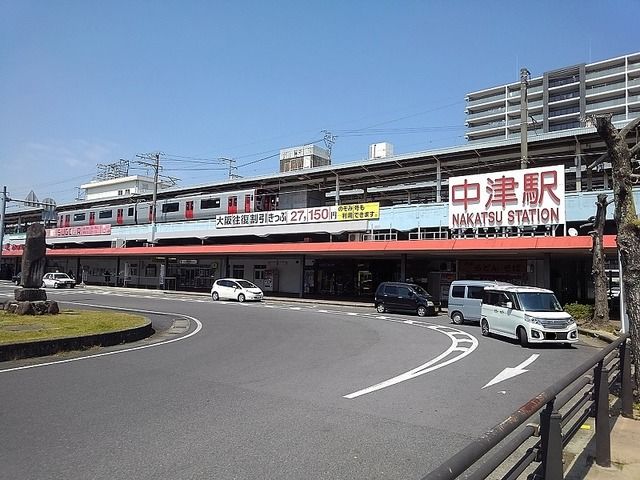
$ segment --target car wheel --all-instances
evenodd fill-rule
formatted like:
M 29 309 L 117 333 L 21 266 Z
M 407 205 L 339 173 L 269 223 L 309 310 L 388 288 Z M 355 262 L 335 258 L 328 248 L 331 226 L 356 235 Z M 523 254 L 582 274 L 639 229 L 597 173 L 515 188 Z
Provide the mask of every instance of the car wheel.
M 521 346 L 525 348 L 528 347 L 529 344 L 526 331 L 523 327 L 519 327 L 517 332 L 517 336 L 519 340 Z
M 59 284 L 58 283 L 54 283 L 54 289 L 55 289 L 59 288 Z
M 238 302 L 243 303 L 245 300 L 245 295 L 243 294 L 239 294 L 237 300 L 238 298 Z
M 219 296 L 218 292 L 214 292 L 216 291 L 212 292 L 211 296 L 213 301 L 217 301 L 219 300 Z
M 427 315 L 427 309 L 425 306 L 421 305 L 417 307 L 417 314 L 419 317 L 423 317 Z
M 458 325 L 462 325 L 464 322 L 464 318 L 461 312 L 455 312 L 451 315 L 451 319 L 454 324 Z
M 386 312 L 386 308 L 384 304 L 380 303 L 379 302 L 376 306 L 376 311 L 379 313 L 384 313 Z
M 488 322 L 486 319 L 482 319 L 481 324 L 481 330 L 482 336 L 486 337 L 490 336 L 490 331 Z

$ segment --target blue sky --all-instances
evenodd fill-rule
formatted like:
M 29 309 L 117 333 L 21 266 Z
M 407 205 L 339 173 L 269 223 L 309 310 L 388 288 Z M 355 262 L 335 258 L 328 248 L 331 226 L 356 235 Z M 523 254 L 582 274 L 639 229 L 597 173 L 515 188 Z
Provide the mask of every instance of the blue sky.
M 334 165 L 366 158 L 370 143 L 393 142 L 397 154 L 464 144 L 464 94 L 519 79 L 519 67 L 527 67 L 534 77 L 556 68 L 640 51 L 637 23 L 640 0 L 612 1 L 390 1 L 269 1 L 0 0 L 0 187 L 5 184 L 13 198 L 24 198 L 33 189 L 39 198 L 52 197 L 59 203 L 72 202 L 78 186 L 96 176 L 96 164 L 136 159 L 137 154 L 160 151 L 166 154 L 164 174 L 178 177 L 183 186 L 223 180 L 228 174 L 216 158 L 235 158 L 240 176 L 249 177 L 277 172 L 279 149 L 321 140 L 325 129 L 337 136 L 333 151 Z M 210 159 L 207 164 L 188 162 L 189 158 Z

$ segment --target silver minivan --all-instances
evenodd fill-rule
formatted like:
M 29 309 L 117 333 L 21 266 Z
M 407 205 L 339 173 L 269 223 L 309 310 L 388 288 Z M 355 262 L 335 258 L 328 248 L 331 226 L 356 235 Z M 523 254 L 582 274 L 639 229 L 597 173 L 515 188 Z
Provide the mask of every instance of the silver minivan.
M 448 314 L 453 323 L 459 325 L 465 322 L 480 322 L 481 316 L 481 307 L 484 289 L 486 286 L 507 286 L 512 284 L 505 282 L 481 280 L 454 280 L 450 286 L 448 300 Z

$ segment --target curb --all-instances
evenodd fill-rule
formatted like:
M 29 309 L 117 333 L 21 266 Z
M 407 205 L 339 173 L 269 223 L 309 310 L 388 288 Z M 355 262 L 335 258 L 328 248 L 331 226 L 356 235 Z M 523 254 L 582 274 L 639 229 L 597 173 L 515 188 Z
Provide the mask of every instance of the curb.
M 136 328 L 106 333 L 76 337 L 11 344 L 0 346 L 0 362 L 5 361 L 34 357 L 52 355 L 63 351 L 82 350 L 97 346 L 104 347 L 137 341 L 151 336 L 154 332 L 151 321 L 149 319 L 146 324 Z

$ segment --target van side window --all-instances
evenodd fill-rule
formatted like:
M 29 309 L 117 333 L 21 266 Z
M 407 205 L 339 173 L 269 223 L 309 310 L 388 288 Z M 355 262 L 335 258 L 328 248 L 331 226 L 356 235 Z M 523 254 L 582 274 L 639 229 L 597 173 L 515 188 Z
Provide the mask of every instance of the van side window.
M 480 286 L 468 286 L 468 298 L 479 299 L 483 299 L 484 287 Z
M 395 295 L 397 296 L 399 294 L 397 286 L 387 285 L 386 287 L 385 285 L 385 289 L 384 293 L 387 295 Z
M 398 292 L 398 296 L 400 296 L 404 298 L 409 298 L 410 296 L 410 289 L 406 287 L 400 286 L 398 287 L 397 288 Z
M 489 290 L 485 290 L 483 296 L 483 304 L 488 305 L 497 305 L 497 292 L 496 292 Z
M 460 298 L 464 298 L 465 288 L 464 286 L 454 286 L 452 289 L 451 296 L 453 297 Z M 473 287 L 468 287 L 471 288 Z

